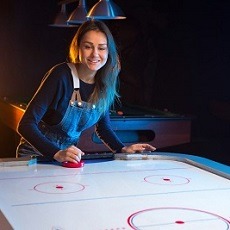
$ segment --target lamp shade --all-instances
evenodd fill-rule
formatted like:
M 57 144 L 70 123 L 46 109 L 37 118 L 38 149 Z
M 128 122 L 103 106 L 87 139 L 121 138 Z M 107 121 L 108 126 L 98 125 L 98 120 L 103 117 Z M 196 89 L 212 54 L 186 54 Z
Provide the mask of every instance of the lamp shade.
M 101 0 L 93 6 L 90 10 L 87 15 L 87 18 L 94 19 L 124 19 L 126 18 L 124 14 L 120 8 L 111 0 Z
M 86 14 L 87 16 L 86 3 L 85 5 L 85 0 L 80 0 L 79 3 L 78 7 L 73 11 L 67 21 L 68 24 L 80 24 L 86 21 L 87 21 Z
M 57 27 L 65 27 L 69 26 L 67 24 L 68 15 L 67 17 L 66 6 L 66 4 L 62 4 L 61 6 L 61 10 L 56 17 L 53 24 L 50 24 L 50 26 Z

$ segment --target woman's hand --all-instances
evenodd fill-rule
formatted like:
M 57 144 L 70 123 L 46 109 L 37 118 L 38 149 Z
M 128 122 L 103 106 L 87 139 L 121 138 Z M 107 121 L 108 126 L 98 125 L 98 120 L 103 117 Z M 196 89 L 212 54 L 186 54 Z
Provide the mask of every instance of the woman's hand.
M 59 162 L 63 162 L 67 161 L 69 162 L 76 163 L 80 162 L 82 154 L 83 156 L 84 154 L 84 152 L 83 152 L 78 148 L 75 146 L 73 145 L 67 148 L 68 149 L 58 151 L 54 156 L 53 158 Z
M 123 147 L 122 149 L 122 153 L 139 153 L 151 151 L 155 151 L 157 149 L 151 145 L 147 144 L 134 144 L 132 145 Z

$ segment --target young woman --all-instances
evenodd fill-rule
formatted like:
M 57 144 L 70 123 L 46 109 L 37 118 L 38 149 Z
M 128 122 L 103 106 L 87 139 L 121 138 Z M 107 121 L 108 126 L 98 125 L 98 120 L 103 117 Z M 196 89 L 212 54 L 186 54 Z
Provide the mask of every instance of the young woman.
M 62 162 L 68 161 L 74 163 L 79 162 L 84 152 L 77 147 L 78 141 L 83 130 L 95 125 L 97 134 L 104 144 L 113 152 L 133 153 L 146 151 L 155 151 L 154 147 L 148 144 L 134 144 L 129 146 L 125 146 L 114 133 L 110 125 L 109 109 L 116 98 L 119 97 L 117 90 L 117 82 L 120 69 L 120 63 L 113 37 L 107 26 L 102 21 L 87 21 L 80 26 L 70 45 L 69 56 L 69 62 L 58 64 L 48 71 L 42 81 L 40 86 L 30 102 L 18 126 L 18 132 L 21 136 L 21 140 L 17 150 L 17 156 L 36 155 Z

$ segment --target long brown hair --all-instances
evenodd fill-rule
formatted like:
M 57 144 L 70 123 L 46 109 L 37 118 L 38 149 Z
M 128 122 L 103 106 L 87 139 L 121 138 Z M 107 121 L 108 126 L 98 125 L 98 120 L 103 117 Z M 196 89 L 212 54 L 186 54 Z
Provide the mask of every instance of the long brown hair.
M 104 23 L 100 21 L 91 20 L 87 21 L 80 26 L 71 43 L 69 51 L 69 58 L 72 63 L 79 63 L 79 49 L 80 43 L 83 37 L 87 32 L 92 30 L 97 31 L 104 33 L 107 39 L 108 55 L 108 59 L 106 63 L 102 68 L 98 70 L 95 76 L 95 88 L 88 102 L 95 104 L 99 108 L 102 113 L 107 111 L 113 103 L 116 98 L 119 99 L 118 86 L 118 75 L 120 71 L 120 62 L 119 57 L 114 39 L 108 27 Z

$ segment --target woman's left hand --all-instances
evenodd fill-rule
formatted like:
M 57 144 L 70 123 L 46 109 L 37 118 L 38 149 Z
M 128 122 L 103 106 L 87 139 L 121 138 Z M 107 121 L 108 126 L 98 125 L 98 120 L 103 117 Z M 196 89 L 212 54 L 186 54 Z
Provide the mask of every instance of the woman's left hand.
M 121 153 L 140 153 L 145 152 L 154 151 L 157 149 L 151 145 L 147 144 L 134 144 L 132 145 L 123 147 L 121 151 L 123 152 Z

